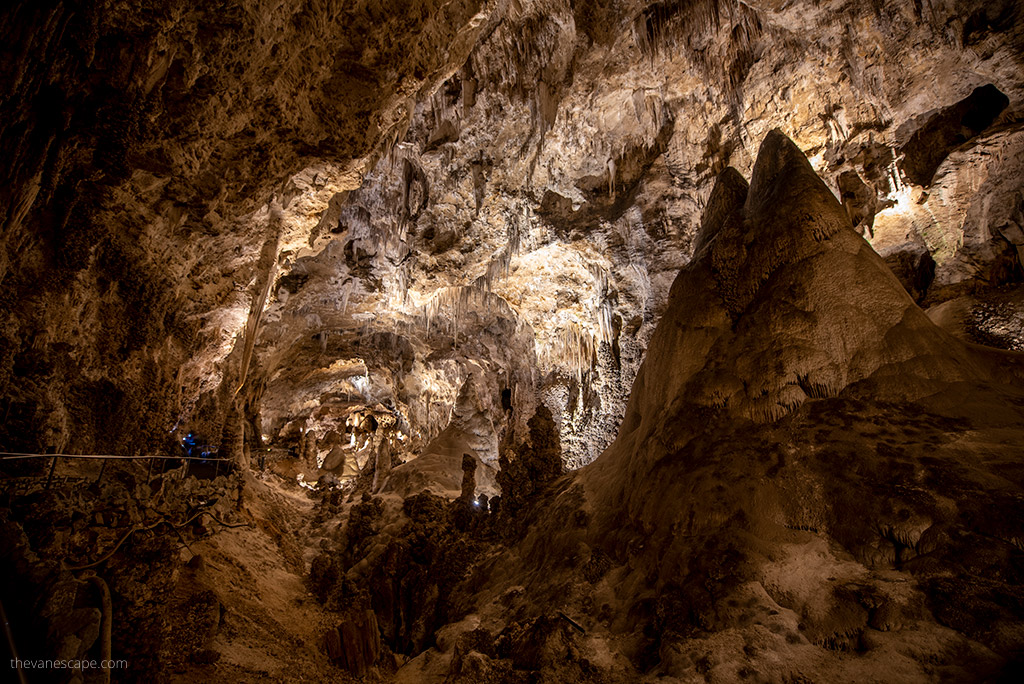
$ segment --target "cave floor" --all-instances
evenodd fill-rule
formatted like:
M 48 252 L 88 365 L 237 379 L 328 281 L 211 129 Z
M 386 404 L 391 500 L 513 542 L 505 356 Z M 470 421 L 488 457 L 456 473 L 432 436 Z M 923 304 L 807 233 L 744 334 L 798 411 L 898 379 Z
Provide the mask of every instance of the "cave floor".
M 182 597 L 201 587 L 214 590 L 221 604 L 221 626 L 209 648 L 221 654 L 217 662 L 206 664 L 191 662 L 172 675 L 171 682 L 222 681 L 335 681 L 344 674 L 329 665 L 320 648 L 320 638 L 331 618 L 306 588 L 304 555 L 315 552 L 318 543 L 316 526 L 312 522 L 314 504 L 303 491 L 273 475 L 248 482 L 244 509 L 256 525 L 247 528 L 225 529 L 192 545 L 192 559 L 177 586 Z

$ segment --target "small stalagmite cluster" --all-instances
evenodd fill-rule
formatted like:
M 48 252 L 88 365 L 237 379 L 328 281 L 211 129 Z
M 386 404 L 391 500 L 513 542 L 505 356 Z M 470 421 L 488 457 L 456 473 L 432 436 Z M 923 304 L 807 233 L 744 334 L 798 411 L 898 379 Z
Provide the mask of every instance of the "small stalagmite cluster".
M 0 517 L 2 604 L 11 677 L 31 682 L 188 681 L 556 682 L 1017 681 L 1024 661 L 1024 101 L 1024 6 L 1014 0 L 358 0 L 100 0 L 12 1 L 0 10 Z

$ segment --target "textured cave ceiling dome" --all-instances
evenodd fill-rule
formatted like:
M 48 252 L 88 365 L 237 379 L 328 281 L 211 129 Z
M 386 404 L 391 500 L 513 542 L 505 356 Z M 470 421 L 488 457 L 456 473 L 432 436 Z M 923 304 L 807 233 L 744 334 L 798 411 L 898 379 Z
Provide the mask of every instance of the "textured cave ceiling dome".
M 556 417 L 570 464 L 591 461 L 614 436 L 631 382 L 679 268 L 686 266 L 715 177 L 727 165 L 749 175 L 757 146 L 770 129 L 782 128 L 804 152 L 923 307 L 957 299 L 955 328 L 1002 341 L 1006 316 L 974 315 L 977 306 L 1013 307 L 1013 299 L 981 303 L 977 292 L 1017 278 L 1022 243 L 1019 191 L 1022 34 L 1019 3 L 749 1 L 578 2 L 420 3 L 413 15 L 377 11 L 392 5 L 249 5 L 202 32 L 203 9 L 186 15 L 176 6 L 137 18 L 122 12 L 93 15 L 99 35 L 119 49 L 95 51 L 95 67 L 124 82 L 124 98 L 82 91 L 85 104 L 106 96 L 97 131 L 76 118 L 50 157 L 41 152 L 14 171 L 8 245 L 29 245 L 17 260 L 5 249 L 0 270 L 26 302 L 41 279 L 55 278 L 64 294 L 11 313 L 8 374 L 49 367 L 75 397 L 112 392 L 148 416 L 164 430 L 205 406 L 222 419 L 244 357 L 268 387 L 268 411 L 288 403 L 279 393 L 297 392 L 294 405 L 303 407 L 332 388 L 326 380 L 303 394 L 300 378 L 339 359 L 364 359 L 372 398 L 389 397 L 428 440 L 441 429 L 475 361 L 515 385 L 516 422 L 542 400 Z M 505 299 L 516 315 L 500 325 L 527 325 L 536 333 L 533 348 L 506 330 L 485 333 L 498 353 L 462 340 L 492 327 L 488 313 L 446 314 L 437 329 L 424 334 L 417 323 L 428 303 L 468 287 Z M 68 427 L 77 422 L 71 402 L 33 383 L 11 382 L 18 426 L 52 414 Z M 89 83 L 87 63 L 39 59 L 38 70 L 20 71 L 27 99 L 43 81 Z M 139 130 L 106 145 L 103 131 L 120 130 L 110 108 L 135 121 Z M 85 160 L 97 158 L 103 183 L 77 191 Z M 417 406 L 406 386 L 432 387 L 438 405 Z M 258 340 L 245 333 L 269 283 Z M 237 36 L 255 36 L 260 43 L 246 56 L 232 47 Z M 78 101 L 65 92 L 60 116 L 72 116 Z M 132 45 L 140 60 L 114 69 Z M 52 159 L 47 184 L 32 179 Z M 276 245 L 272 268 L 265 268 L 267 245 Z M 252 341 L 253 354 L 231 354 Z
M 850 6 L 840 10 L 857 29 L 839 27 L 832 7 L 797 8 L 758 3 L 668 2 L 622 9 L 619 20 L 630 29 L 577 50 L 574 63 L 565 58 L 576 35 L 601 36 L 579 11 L 570 19 L 561 5 L 527 4 L 487 34 L 465 64 L 434 92 L 411 106 L 408 128 L 367 173 L 359 189 L 331 195 L 325 212 L 309 214 L 315 242 L 336 258 L 311 295 L 278 303 L 282 311 L 315 311 L 325 305 L 358 311 L 362 340 L 376 327 L 411 340 L 416 371 L 395 374 L 384 354 L 370 380 L 407 408 L 411 421 L 426 420 L 424 435 L 436 435 L 456 401 L 471 359 L 508 374 L 515 365 L 534 395 L 523 407 L 544 401 L 560 423 L 568 463 L 578 466 L 596 457 L 614 434 L 629 385 L 677 268 L 687 263 L 712 180 L 728 162 L 747 172 L 753 163 L 752 143 L 768 119 L 787 128 L 843 200 L 848 216 L 897 270 L 903 284 L 922 301 L 937 271 L 941 283 L 951 268 L 943 250 L 965 253 L 950 239 L 943 212 L 962 217 L 970 202 L 927 198 L 943 192 L 944 182 L 964 194 L 962 176 L 976 180 L 978 168 L 1012 193 L 1019 155 L 976 155 L 943 171 L 965 154 L 963 144 L 996 129 L 994 147 L 1012 150 L 1018 106 L 1006 110 L 996 87 L 981 83 L 961 45 L 937 27 L 946 8 L 917 16 L 913 8 L 893 4 L 875 17 Z M 478 311 L 493 304 L 515 322 L 518 360 L 494 358 L 493 345 L 470 341 L 487 328 Z M 915 71 L 897 63 L 900 47 L 876 34 L 879 26 L 908 35 L 942 35 Z M 1020 97 L 1020 75 L 1010 78 L 1006 45 L 993 45 L 985 59 L 1002 87 Z M 415 407 L 414 395 L 391 386 L 429 368 L 430 403 L 444 395 L 437 409 Z M 921 142 L 930 136 L 944 142 L 930 146 L 935 189 L 914 185 Z M 906 220 L 912 213 L 939 217 L 939 235 L 920 220 Z M 990 245 L 966 262 L 985 265 L 994 260 Z M 423 313 L 431 324 L 426 335 L 409 324 Z M 908 80 L 899 93 L 883 63 Z M 338 341 L 353 324 L 338 318 Z M 804 53 L 805 62 L 788 63 L 781 56 Z M 940 66 L 958 75 L 937 79 Z M 451 308 L 437 321 L 433 308 Z

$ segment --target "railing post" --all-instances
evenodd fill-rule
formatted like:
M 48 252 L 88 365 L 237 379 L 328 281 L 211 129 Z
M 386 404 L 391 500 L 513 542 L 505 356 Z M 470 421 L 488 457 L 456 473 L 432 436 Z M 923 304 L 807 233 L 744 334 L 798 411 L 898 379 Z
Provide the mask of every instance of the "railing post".
M 17 649 L 10 624 L 2 603 L 0 601 L 0 620 L 3 624 L 3 628 L 11 657 L 11 666 L 16 670 L 19 684 L 27 684 L 27 679 L 20 664 L 21 662 L 18 656 Z
M 45 489 L 49 489 L 53 478 L 58 458 L 57 456 L 54 456 L 51 462 L 50 468 L 45 486 Z M 56 454 L 56 447 L 52 446 L 46 446 L 46 454 Z

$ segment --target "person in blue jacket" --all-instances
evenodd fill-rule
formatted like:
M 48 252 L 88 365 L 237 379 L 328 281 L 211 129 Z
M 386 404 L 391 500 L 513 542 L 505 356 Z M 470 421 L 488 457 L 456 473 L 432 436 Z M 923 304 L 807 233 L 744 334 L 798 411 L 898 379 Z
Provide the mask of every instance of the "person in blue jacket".
M 192 456 L 197 443 L 195 435 L 190 431 L 182 440 L 182 447 L 188 456 Z

